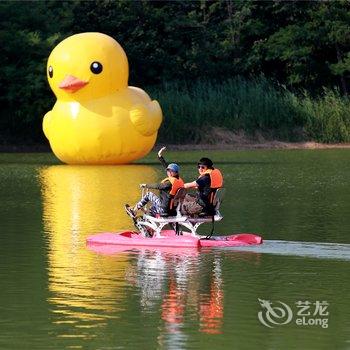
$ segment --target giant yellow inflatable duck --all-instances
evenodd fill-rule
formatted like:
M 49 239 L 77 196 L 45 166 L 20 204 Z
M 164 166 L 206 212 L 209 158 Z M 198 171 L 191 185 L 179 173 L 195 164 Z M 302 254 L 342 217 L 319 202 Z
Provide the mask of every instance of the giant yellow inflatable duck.
M 56 156 L 62 161 L 69 164 L 117 164 L 128 163 L 144 156 L 151 150 L 154 145 L 162 119 L 162 111 L 157 101 L 152 101 L 142 89 L 128 86 L 128 63 L 126 55 L 121 46 L 110 36 L 100 33 L 80 33 L 69 37 L 58 44 L 53 50 L 49 57 L 47 67 L 47 75 L 50 86 L 57 98 L 54 108 L 46 114 L 43 121 L 43 130 L 50 143 L 52 149 Z

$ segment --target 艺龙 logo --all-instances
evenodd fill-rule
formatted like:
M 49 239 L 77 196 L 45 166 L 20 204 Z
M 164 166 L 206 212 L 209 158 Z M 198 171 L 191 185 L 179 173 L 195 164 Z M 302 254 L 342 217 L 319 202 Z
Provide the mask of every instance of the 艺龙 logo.
M 258 315 L 259 321 L 265 326 L 271 328 L 275 325 L 283 325 L 287 324 L 291 321 L 293 317 L 293 313 L 290 307 L 286 304 L 278 300 L 279 306 L 273 306 L 271 301 L 268 300 L 258 299 L 261 305 L 264 310 L 259 312 Z
M 323 328 L 328 328 L 329 314 L 328 308 L 330 304 L 326 301 L 317 300 L 314 302 L 307 300 L 300 300 L 295 303 L 297 310 L 295 313 L 295 324 L 298 326 L 320 326 Z M 291 308 L 285 303 L 278 301 L 274 303 L 268 300 L 257 298 L 263 310 L 258 312 L 258 319 L 263 325 L 270 328 L 274 328 L 274 326 L 285 325 L 291 322 L 294 316 Z

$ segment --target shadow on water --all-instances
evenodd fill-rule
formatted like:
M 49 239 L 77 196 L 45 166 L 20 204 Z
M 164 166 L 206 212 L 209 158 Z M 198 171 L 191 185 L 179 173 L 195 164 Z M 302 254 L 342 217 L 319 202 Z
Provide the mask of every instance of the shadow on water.
M 263 244 L 258 246 L 234 247 L 225 248 L 224 250 L 262 253 L 269 254 L 284 255 L 300 257 L 306 257 L 322 259 L 347 260 L 350 260 L 350 244 L 330 243 L 301 242 L 293 241 L 269 240 L 265 240 Z

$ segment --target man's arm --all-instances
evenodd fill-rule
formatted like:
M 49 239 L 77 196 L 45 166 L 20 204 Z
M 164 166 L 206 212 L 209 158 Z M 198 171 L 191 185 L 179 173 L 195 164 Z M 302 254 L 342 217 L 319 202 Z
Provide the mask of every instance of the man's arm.
M 186 188 L 199 188 L 197 187 L 203 188 L 208 186 L 209 188 L 210 186 L 210 176 L 208 175 L 204 175 L 206 176 L 201 177 L 194 181 L 189 183 L 185 183 L 184 186 Z
M 186 183 L 184 184 L 184 188 L 197 188 L 198 186 L 197 182 L 196 181 L 192 181 L 194 182 Z

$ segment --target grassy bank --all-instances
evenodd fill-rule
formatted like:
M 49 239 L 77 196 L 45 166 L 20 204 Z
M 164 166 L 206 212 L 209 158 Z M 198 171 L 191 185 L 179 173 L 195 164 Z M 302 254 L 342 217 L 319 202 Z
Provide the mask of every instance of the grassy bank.
M 159 101 L 164 115 L 164 121 L 160 130 L 157 142 L 161 144 L 218 145 L 246 144 L 250 143 L 261 144 L 271 141 L 296 142 L 311 141 L 321 143 L 350 143 L 350 99 L 341 95 L 337 90 L 325 89 L 319 97 L 313 97 L 305 93 L 298 95 L 262 77 L 253 79 L 246 79 L 238 77 L 219 83 L 207 81 L 199 81 L 192 83 L 177 82 L 164 84 L 159 86 L 144 87 L 151 97 Z M 48 146 L 42 131 L 42 117 L 50 107 L 45 107 L 40 111 L 36 111 L 24 118 L 19 118 L 12 128 L 5 127 L 7 119 L 11 119 L 8 115 L 2 117 L 3 126 L 0 122 L 0 150 L 14 150 L 25 145 L 34 150 L 43 150 L 42 145 Z M 52 96 L 52 106 L 55 101 Z
M 159 142 L 179 144 L 184 143 L 228 143 L 242 134 L 258 141 L 262 138 L 266 140 L 301 141 L 313 140 L 318 142 L 333 143 L 350 142 L 350 103 L 349 98 L 340 96 L 339 91 L 325 90 L 321 96 L 314 98 L 306 94 L 298 96 L 281 86 L 275 85 L 264 78 L 250 79 L 236 78 L 219 83 L 214 83 L 206 81 L 200 81 L 192 84 L 176 82 L 148 90 L 153 98 L 158 99 L 162 107 L 165 119 L 159 134 Z

